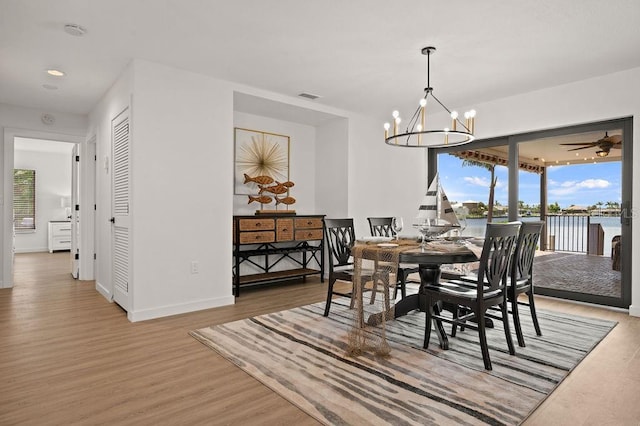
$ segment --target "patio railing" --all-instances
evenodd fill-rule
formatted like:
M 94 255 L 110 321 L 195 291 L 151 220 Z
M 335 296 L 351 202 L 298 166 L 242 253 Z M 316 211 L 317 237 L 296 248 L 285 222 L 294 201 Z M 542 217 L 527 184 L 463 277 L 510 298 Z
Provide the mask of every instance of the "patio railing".
M 546 216 L 546 232 L 547 250 L 587 253 L 589 238 L 588 234 L 590 219 L 590 215 L 559 215 L 557 216 Z

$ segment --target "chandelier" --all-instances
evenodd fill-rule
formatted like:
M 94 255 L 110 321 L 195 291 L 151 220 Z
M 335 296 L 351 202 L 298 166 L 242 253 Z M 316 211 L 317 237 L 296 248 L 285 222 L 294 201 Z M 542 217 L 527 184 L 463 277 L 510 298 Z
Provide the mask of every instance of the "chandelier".
M 409 121 L 404 131 L 399 128 L 402 121 L 398 111 L 392 111 L 393 122 L 384 124 L 385 143 L 392 146 L 409 147 L 420 147 L 435 148 L 461 145 L 473 141 L 475 110 L 471 110 L 464 113 L 464 123 L 460 120 L 457 112 L 449 110 L 433 93 L 433 89 L 430 84 L 430 57 L 435 51 L 436 47 L 426 47 L 421 50 L 422 54 L 427 56 L 427 86 L 424 90 L 424 96 L 420 101 L 418 107 Z M 446 127 L 439 129 L 430 129 L 426 127 L 427 122 L 426 111 L 427 107 L 430 103 L 428 98 L 431 98 L 445 110 L 451 117 L 451 127 Z

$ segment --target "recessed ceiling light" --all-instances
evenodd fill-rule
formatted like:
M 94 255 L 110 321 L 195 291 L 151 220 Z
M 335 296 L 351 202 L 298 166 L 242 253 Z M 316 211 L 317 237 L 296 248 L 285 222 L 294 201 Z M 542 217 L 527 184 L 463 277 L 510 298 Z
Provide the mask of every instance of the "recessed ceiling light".
M 69 34 L 75 36 L 79 37 L 84 35 L 87 31 L 85 28 L 77 24 L 66 24 L 64 27 L 64 31 Z
M 57 69 L 48 69 L 46 70 L 47 74 L 48 74 L 55 77 L 61 77 L 65 76 L 65 72 L 62 71 Z
M 59 87 L 54 85 L 48 84 L 43 84 L 42 87 L 48 90 L 57 90 L 58 88 Z

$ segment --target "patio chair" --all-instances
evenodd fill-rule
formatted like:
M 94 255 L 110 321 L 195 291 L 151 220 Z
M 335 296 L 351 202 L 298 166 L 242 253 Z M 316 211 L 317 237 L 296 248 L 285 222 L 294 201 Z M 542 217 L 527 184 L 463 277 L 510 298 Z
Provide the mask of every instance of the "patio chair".
M 372 236 L 380 236 L 395 237 L 396 235 L 392 228 L 392 217 L 369 217 L 368 219 L 371 235 Z M 402 298 L 406 297 L 406 282 L 414 282 L 419 283 L 419 281 L 408 281 L 408 276 L 413 273 L 417 273 L 419 269 L 418 264 L 399 264 L 397 270 L 397 283 L 394 292 L 394 300 L 397 296 L 398 287 L 400 289 Z
M 612 269 L 617 271 L 621 271 L 621 236 L 617 235 L 613 237 L 612 242 L 611 256 L 612 260 Z
M 457 325 L 463 325 L 478 331 L 482 355 L 485 369 L 492 370 L 486 337 L 486 327 L 485 318 L 492 318 L 503 322 L 505 336 L 510 354 L 514 355 L 515 351 L 509 327 L 507 306 L 506 277 L 513 250 L 518 234 L 520 223 L 513 223 L 499 224 L 491 223 L 487 224 L 485 239 L 481 256 L 479 273 L 474 287 L 467 282 L 459 280 L 442 281 L 438 284 L 429 284 L 424 286 L 424 294 L 426 298 L 425 334 L 423 347 L 427 349 L 430 340 L 432 320 L 437 321 L 437 327 L 441 329 L 441 321 Z M 465 307 L 468 313 L 454 318 L 440 315 L 433 306 L 440 302 Z M 494 315 L 486 311 L 491 307 L 498 306 L 500 310 L 500 315 Z M 473 318 L 477 323 L 471 324 L 466 321 Z

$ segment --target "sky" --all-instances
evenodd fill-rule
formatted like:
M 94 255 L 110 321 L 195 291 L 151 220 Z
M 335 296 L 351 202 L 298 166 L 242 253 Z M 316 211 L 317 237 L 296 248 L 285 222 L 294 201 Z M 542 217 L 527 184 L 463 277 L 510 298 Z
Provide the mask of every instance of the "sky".
M 621 162 L 604 162 L 606 163 L 554 166 L 547 169 L 548 185 L 548 204 L 557 202 L 562 209 L 573 205 L 588 207 L 600 202 L 621 202 Z M 450 201 L 455 202 L 479 201 L 488 204 L 490 172 L 484 168 L 471 166 L 462 167 L 462 160 L 448 154 L 440 154 L 438 158 L 441 184 Z M 519 201 L 532 206 L 539 204 L 540 176 L 534 173 L 519 171 Z M 497 183 L 495 197 L 496 201 L 503 205 L 508 205 L 508 169 L 499 165 L 496 169 Z

